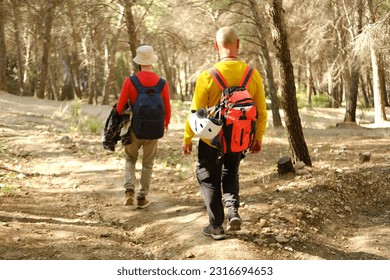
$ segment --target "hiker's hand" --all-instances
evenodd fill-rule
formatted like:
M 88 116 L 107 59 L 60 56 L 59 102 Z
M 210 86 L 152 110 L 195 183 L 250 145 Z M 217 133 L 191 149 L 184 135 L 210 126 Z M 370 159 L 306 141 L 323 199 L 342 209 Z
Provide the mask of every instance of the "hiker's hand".
M 190 144 L 183 144 L 182 147 L 182 154 L 185 155 L 190 155 L 192 151 L 192 143 Z
M 259 153 L 262 149 L 262 141 L 256 141 L 256 139 L 250 149 L 251 153 Z

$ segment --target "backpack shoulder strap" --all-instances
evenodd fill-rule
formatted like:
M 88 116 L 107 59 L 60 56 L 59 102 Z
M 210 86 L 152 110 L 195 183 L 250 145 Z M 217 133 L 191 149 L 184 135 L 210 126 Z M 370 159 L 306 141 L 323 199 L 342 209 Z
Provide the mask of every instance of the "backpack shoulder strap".
M 165 79 L 161 78 L 160 78 L 156 86 L 155 85 L 156 93 L 157 91 L 160 95 L 161 94 L 164 87 L 166 83 Z
M 210 74 L 214 80 L 223 91 L 226 87 L 227 89 L 227 84 L 228 84 L 222 74 L 217 69 L 213 67 L 214 68 L 210 68 L 209 71 Z M 242 79 L 239 85 L 246 88 L 250 81 L 254 72 L 252 67 L 248 65 L 245 71 Z
M 150 87 L 146 87 L 141 84 L 137 76 L 135 75 L 133 75 L 129 77 L 134 86 L 139 94 L 143 92 L 142 88 L 155 88 L 156 92 L 161 93 L 164 87 L 166 82 L 165 79 L 161 78 L 159 80 L 156 86 Z
M 136 75 L 133 75 L 129 77 L 136 90 L 138 93 L 142 93 L 143 91 L 142 92 L 143 87 L 138 78 Z
M 240 83 L 240 86 L 247 88 L 247 86 L 252 78 L 253 74 L 253 72 L 254 72 L 252 67 L 248 65 L 246 69 L 242 79 Z
M 210 74 L 214 80 L 218 85 L 222 91 L 226 88 L 227 88 L 227 84 L 228 84 L 222 74 L 215 68 L 213 67 L 209 69 L 209 72 Z

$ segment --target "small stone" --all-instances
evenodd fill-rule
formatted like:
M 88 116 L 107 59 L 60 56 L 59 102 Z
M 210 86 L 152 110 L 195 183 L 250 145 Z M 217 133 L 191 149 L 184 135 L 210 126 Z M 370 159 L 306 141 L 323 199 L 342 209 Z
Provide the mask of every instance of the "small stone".
M 263 228 L 263 229 L 261 233 L 268 235 L 273 233 L 271 228 L 270 227 L 267 227 Z
M 294 166 L 295 170 L 303 169 L 306 165 L 305 164 L 303 161 L 300 161 L 296 162 Z
M 266 243 L 264 239 L 256 238 L 258 239 L 253 240 L 253 242 L 259 245 L 261 245 L 265 243 Z
M 275 246 L 279 249 L 283 249 L 283 245 L 279 244 L 281 243 L 276 243 L 276 245 Z
M 284 250 L 291 252 L 293 252 L 293 248 L 289 246 L 285 246 L 287 247 L 284 247 Z
M 285 243 L 289 242 L 289 239 L 283 236 L 279 235 L 280 236 L 276 236 L 275 238 L 278 243 Z
M 61 138 L 59 142 L 62 144 L 67 144 L 71 143 L 71 138 L 69 136 L 65 136 Z
M 312 210 L 313 212 L 317 214 L 320 213 L 320 209 L 318 207 L 314 207 Z
M 92 210 L 90 209 L 88 209 L 82 212 L 77 213 L 76 215 L 80 217 L 85 216 L 90 216 L 96 213 Z
M 261 218 L 259 222 L 259 226 L 262 227 L 264 227 L 268 225 L 268 221 L 265 219 Z

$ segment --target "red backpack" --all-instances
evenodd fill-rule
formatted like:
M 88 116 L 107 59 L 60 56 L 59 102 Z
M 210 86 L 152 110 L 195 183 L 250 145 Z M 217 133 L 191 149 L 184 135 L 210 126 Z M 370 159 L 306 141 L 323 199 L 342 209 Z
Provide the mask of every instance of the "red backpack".
M 254 140 L 255 136 L 256 121 L 258 116 L 257 109 L 250 93 L 248 92 L 247 87 L 253 75 L 253 68 L 248 65 L 239 85 L 228 87 L 226 81 L 220 72 L 215 68 L 211 68 L 209 71 L 214 80 L 222 90 L 222 94 L 220 102 L 216 107 L 216 110 L 220 109 L 223 123 L 223 126 L 220 133 L 211 143 L 219 147 L 224 154 L 236 152 L 242 152 L 250 148 Z

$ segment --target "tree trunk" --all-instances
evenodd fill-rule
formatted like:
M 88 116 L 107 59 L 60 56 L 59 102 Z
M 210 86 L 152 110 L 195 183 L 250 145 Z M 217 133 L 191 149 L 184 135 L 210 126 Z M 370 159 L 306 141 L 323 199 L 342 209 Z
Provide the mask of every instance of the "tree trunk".
M 369 99 L 367 94 L 365 81 L 364 80 L 362 76 L 360 76 L 360 81 L 361 89 L 365 103 L 365 107 L 366 105 L 367 109 L 370 105 Z
M 367 71 L 366 72 L 367 88 L 369 100 L 370 102 L 370 106 L 374 106 L 374 94 L 373 83 L 371 79 L 370 73 L 371 72 Z
M 353 59 L 351 63 L 351 71 L 349 89 L 349 95 L 346 101 L 346 112 L 344 122 L 356 122 L 356 118 L 357 98 L 358 94 L 359 74 L 359 64 L 357 59 Z M 355 37 L 361 33 L 362 25 L 363 4 L 363 0 L 355 0 L 355 4 L 354 27 L 353 33 Z
M 349 95 L 347 99 L 346 100 L 346 113 L 344 118 L 344 122 L 356 122 L 356 113 L 357 103 L 358 89 L 359 81 L 358 64 L 355 59 L 352 63 L 351 68 L 351 78 L 349 88 Z
M 336 79 L 333 75 L 333 73 L 332 69 L 328 71 L 328 92 L 332 99 L 332 108 L 339 108 L 340 106 L 340 94 L 338 89 L 338 85 Z
M 184 88 L 180 91 L 180 98 L 182 102 L 186 99 L 183 98 L 187 95 L 188 91 L 188 77 L 189 79 L 188 70 L 188 62 L 186 61 L 184 61 L 183 64 L 184 84 Z
M 105 52 L 104 59 L 105 63 L 104 68 L 103 85 L 102 96 L 103 94 L 102 105 L 106 105 L 109 104 L 109 85 L 113 75 L 111 70 L 113 63 L 115 60 L 115 55 L 117 47 L 117 43 L 121 32 L 122 21 L 124 16 L 124 6 L 119 5 L 120 12 L 116 26 L 113 32 L 113 35 L 111 39 L 111 44 L 108 43 L 108 40 L 106 40 L 104 54 Z
M 52 24 L 54 16 L 54 5 L 51 0 L 45 3 L 44 26 L 43 51 L 41 63 L 40 74 L 40 78 L 38 90 L 36 94 L 36 97 L 43 99 L 45 96 L 46 87 L 48 75 L 48 70 L 50 50 Z
M 18 1 L 16 2 L 10 1 L 11 7 L 12 21 L 14 29 L 14 34 L 16 49 L 17 63 L 18 83 L 19 87 L 18 92 L 19 90 L 19 95 L 23 96 L 24 94 L 24 70 L 22 49 L 22 45 L 20 35 L 20 31 L 19 24 L 20 18 L 16 17 L 20 14 Z
M 70 22 L 72 39 L 72 45 L 71 43 L 72 49 L 71 54 L 70 54 L 68 59 L 69 63 L 69 71 L 71 76 L 70 79 L 70 83 L 77 97 L 77 98 L 81 99 L 82 97 L 81 83 L 80 72 L 80 65 L 79 50 L 78 46 L 80 38 L 76 30 L 77 27 L 75 26 L 74 19 L 71 8 L 69 8 L 67 14 Z M 72 4 L 71 0 L 68 5 Z
M 282 98 L 283 96 L 282 104 L 286 114 L 285 121 L 288 133 L 289 142 L 294 162 L 303 161 L 308 166 L 312 165 L 311 160 L 304 137 L 301 121 L 299 115 L 296 96 L 296 90 L 294 80 L 293 66 L 292 66 L 285 25 L 282 10 L 282 0 L 266 0 L 266 8 L 268 15 L 271 28 L 272 37 L 280 70 Z
M 342 103 L 343 98 L 348 99 L 349 97 L 350 73 L 350 69 L 348 65 L 348 54 L 347 50 L 348 46 L 348 40 L 349 34 L 346 34 L 346 30 L 345 26 L 347 23 L 345 22 L 346 16 L 341 14 L 341 11 L 343 11 L 342 4 L 337 0 L 330 0 L 333 11 L 334 40 L 336 45 L 337 51 L 335 55 L 336 59 L 334 64 L 341 69 L 337 69 L 338 75 L 333 74 L 337 79 L 336 84 L 341 87 L 341 90 L 336 92 L 338 96 L 333 98 L 338 102 Z
M 95 52 L 91 46 L 90 53 L 90 59 L 88 67 L 88 104 L 93 104 L 94 102 L 94 98 L 96 101 L 97 96 L 96 87 L 96 57 Z
M 33 39 L 31 34 L 29 34 L 29 30 L 24 31 L 23 42 L 24 47 L 25 45 L 24 58 L 24 73 L 23 75 L 24 79 L 23 83 L 24 85 L 25 95 L 28 96 L 32 96 L 33 94 L 33 88 L 35 91 L 35 87 L 33 87 L 33 83 L 34 84 L 36 79 L 33 79 L 33 81 L 31 81 L 30 72 L 31 74 L 31 64 L 30 62 L 32 54 L 31 48 L 32 50 L 32 43 Z
M 124 8 L 125 8 L 125 15 L 127 28 L 129 43 L 132 57 L 133 59 L 136 55 L 136 50 L 140 44 L 137 34 L 137 29 L 135 25 L 132 9 L 132 7 L 135 2 L 135 0 L 122 0 Z M 138 70 L 138 66 L 133 60 L 132 62 L 132 73 L 136 73 Z
M 4 18 L 5 12 L 4 1 L 0 0 L 0 55 L 0 90 L 4 91 L 8 91 L 7 82 L 7 56 L 5 40 L 5 25 L 4 27 L 5 21 L 5 16 Z
M 85 58 L 85 63 L 88 75 L 87 88 L 88 86 L 88 104 L 93 104 L 97 97 L 96 86 L 96 50 L 94 46 L 95 42 L 95 36 L 96 34 L 94 24 L 95 19 L 93 17 L 87 10 L 86 13 L 86 19 L 87 25 L 86 29 L 86 34 L 82 41 L 83 51 Z
M 108 105 L 109 96 L 108 85 L 110 74 L 110 67 L 111 69 L 110 60 L 110 54 L 108 43 L 108 41 L 107 38 L 104 47 L 104 61 L 103 80 L 102 94 L 103 96 L 102 103 L 100 104 L 104 105 Z
M 380 55 L 379 58 L 378 63 L 379 78 L 381 94 L 383 100 L 384 106 L 389 106 L 389 102 L 387 97 L 386 88 L 385 68 L 384 64 L 384 60 L 383 55 Z
M 380 87 L 380 83 L 378 55 L 373 46 L 371 45 L 370 47 L 373 76 L 373 80 L 374 102 L 374 108 L 375 106 L 374 115 L 375 123 L 378 124 L 382 123 L 387 120 L 386 115 L 384 103 L 382 96 Z
M 267 43 L 265 39 L 267 33 L 263 24 L 261 24 L 265 21 L 261 15 L 258 8 L 258 4 L 256 0 L 249 0 L 250 5 L 255 19 L 255 21 L 259 34 L 258 38 L 259 38 L 262 54 L 263 56 L 269 91 L 269 95 L 272 103 L 272 107 L 273 123 L 274 127 L 282 127 L 282 123 L 280 114 L 279 109 L 279 100 L 277 96 L 277 89 L 274 77 L 271 57 L 270 56 L 268 47 Z
M 306 93 L 307 101 L 309 108 L 312 108 L 312 75 L 310 59 L 308 57 L 306 65 L 306 80 L 307 78 L 306 85 Z
M 378 51 L 373 44 L 370 44 L 370 52 L 372 67 L 373 90 L 374 110 L 374 117 L 375 123 L 382 123 L 387 120 L 385 108 L 385 104 L 383 88 L 381 79 L 382 79 L 381 75 L 384 75 L 380 72 L 383 70 L 382 55 Z M 372 0 L 367 0 L 367 6 L 369 19 L 369 23 L 372 24 L 376 22 L 376 18 L 373 5 Z
M 176 64 L 175 52 L 171 52 L 173 51 L 166 46 L 170 45 L 165 42 L 166 38 L 161 38 L 160 42 L 159 43 L 160 48 L 159 59 L 161 60 L 160 63 L 163 67 L 166 79 L 169 81 L 169 89 L 172 96 L 173 96 L 173 94 L 177 92 L 175 77 L 175 70 L 173 66 L 174 65 Z M 172 55 L 172 57 L 169 56 Z

